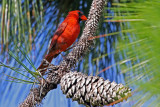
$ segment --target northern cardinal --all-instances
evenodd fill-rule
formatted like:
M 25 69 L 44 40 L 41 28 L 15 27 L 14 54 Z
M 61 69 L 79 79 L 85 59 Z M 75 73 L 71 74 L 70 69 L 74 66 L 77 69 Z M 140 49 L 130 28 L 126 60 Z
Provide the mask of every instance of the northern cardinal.
M 80 21 L 84 21 L 87 20 L 86 16 L 80 11 L 78 10 L 74 10 L 76 11 L 70 11 L 64 21 L 60 24 L 58 28 L 54 34 L 51 41 L 50 46 L 48 50 L 48 54 L 45 57 L 45 58 L 49 63 L 51 62 L 53 58 L 57 57 L 61 52 L 66 50 L 66 49 L 72 45 L 78 36 L 80 32 Z M 44 65 L 44 61 L 42 61 L 42 62 L 38 68 L 38 69 L 36 70 L 45 68 L 48 66 Z M 42 70 L 40 72 L 43 76 L 45 72 L 45 70 Z

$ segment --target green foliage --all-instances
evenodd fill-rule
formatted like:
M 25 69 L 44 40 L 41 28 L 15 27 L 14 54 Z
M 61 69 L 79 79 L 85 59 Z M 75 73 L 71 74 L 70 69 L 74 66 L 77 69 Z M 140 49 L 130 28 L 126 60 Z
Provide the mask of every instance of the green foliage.
M 160 92 L 159 94 L 160 88 L 160 72 L 159 74 L 160 69 L 159 64 L 160 66 L 160 60 L 159 62 L 160 57 L 159 52 L 160 54 L 160 37 L 159 39 L 160 31 L 160 22 L 159 20 L 160 16 L 159 12 L 160 8 L 160 2 L 156 0 L 144 0 L 146 1 L 141 1 L 125 3 L 126 2 L 120 3 L 112 3 L 113 8 L 112 6 L 111 10 L 115 12 L 114 16 L 110 16 L 107 13 L 105 17 L 109 18 L 113 18 L 110 20 L 105 20 L 108 22 L 119 22 L 122 30 L 118 37 L 119 42 L 118 43 L 116 48 L 115 53 L 124 53 L 125 51 L 126 56 L 123 56 L 124 60 L 127 60 L 126 64 L 122 63 L 118 63 L 120 66 L 125 76 L 126 83 L 127 85 L 136 87 L 135 93 L 133 95 L 133 99 L 137 101 L 136 102 L 135 106 L 141 106 L 145 104 L 146 104 L 146 102 L 150 100 L 150 102 L 147 102 L 153 105 L 160 105 Z M 127 30 L 129 30 L 129 32 L 123 32 Z M 118 62 L 122 61 L 119 58 Z M 140 94 L 136 93 L 140 92 Z
M 35 71 L 35 72 L 30 70 L 23 62 L 19 56 L 17 54 L 17 56 L 13 53 L 10 51 L 9 50 L 9 55 L 13 58 L 14 58 L 17 63 L 25 69 L 23 69 L 21 68 L 8 66 L 4 64 L 1 62 L 0 63 L 0 67 L 4 67 L 9 69 L 11 70 L 7 72 L 14 72 L 20 75 L 16 76 L 17 75 L 11 76 L 7 74 L 9 73 L 5 74 L 4 72 L 4 75 L 8 77 L 8 80 L 7 81 L 18 83 L 27 83 L 32 84 L 39 83 L 35 80 L 38 80 L 39 76 L 40 78 L 41 76 L 37 71 L 33 63 L 32 62 L 24 49 L 22 51 L 20 48 L 16 47 L 15 49 L 17 49 L 21 52 L 19 54 L 23 55 L 27 61 L 33 68 Z M 23 77 L 25 77 L 25 79 L 21 79 L 17 78 L 21 75 Z M 31 75 L 31 77 L 26 75 L 27 74 L 23 74 L 26 72 Z
M 10 47 L 15 46 L 12 44 L 18 44 L 26 46 L 25 48 L 27 51 L 28 53 L 32 48 L 32 43 L 35 37 L 35 29 L 38 29 L 38 26 L 39 28 L 42 21 L 43 15 L 42 13 L 43 9 L 42 2 L 43 1 L 39 0 L 39 2 L 35 1 L 29 2 L 29 0 L 23 0 L 25 1 L 19 0 L 15 0 L 17 1 L 11 0 L 4 0 L 2 1 L 2 5 L 1 24 L 1 53 L 2 53 L 9 50 Z M 35 19 L 37 21 L 36 25 L 32 27 L 32 23 Z M 30 6 L 32 6 L 31 10 L 30 7 Z M 31 18 L 32 16 L 32 20 Z

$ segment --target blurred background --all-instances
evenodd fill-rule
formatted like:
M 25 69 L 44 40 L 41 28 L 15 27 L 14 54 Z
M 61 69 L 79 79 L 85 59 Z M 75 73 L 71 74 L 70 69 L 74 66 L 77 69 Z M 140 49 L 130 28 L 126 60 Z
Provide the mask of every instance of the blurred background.
M 160 31 L 160 0 L 106 0 L 104 11 L 100 20 L 99 27 L 95 35 L 95 45 L 89 50 L 91 50 L 82 60 L 78 62 L 76 68 L 72 69 L 89 75 L 96 75 L 117 83 L 121 83 L 131 88 L 133 96 L 126 100 L 113 106 L 116 107 L 133 107 L 131 106 L 140 107 L 158 107 L 160 104 L 159 99 L 160 101 L 160 54 L 160 37 L 159 39 Z M 34 72 L 41 62 L 47 50 L 49 42 L 53 35 L 58 25 L 62 22 L 69 11 L 74 10 L 81 10 L 87 17 L 92 0 L 0 0 L 0 73 L 0 107 L 17 107 L 26 97 L 29 93 L 30 89 L 36 87 L 34 83 L 34 76 L 28 71 L 32 71 Z M 40 106 L 45 107 L 82 107 L 76 101 L 72 102 L 72 100 L 65 97 L 62 92 L 58 84 L 58 88 L 49 92 Z M 53 64 L 58 65 L 63 60 L 62 55 L 65 56 L 71 50 L 64 52 L 52 61 Z M 81 32 L 83 31 L 84 25 L 84 21 L 81 24 Z

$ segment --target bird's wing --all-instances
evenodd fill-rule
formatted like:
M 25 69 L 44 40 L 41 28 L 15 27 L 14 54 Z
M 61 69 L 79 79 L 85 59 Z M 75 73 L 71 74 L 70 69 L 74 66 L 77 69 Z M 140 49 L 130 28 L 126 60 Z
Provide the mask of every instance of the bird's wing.
M 67 25 L 67 22 L 64 22 L 61 24 L 60 25 L 56 31 L 53 37 L 49 48 L 49 52 L 53 50 L 57 42 L 58 37 L 63 33 Z

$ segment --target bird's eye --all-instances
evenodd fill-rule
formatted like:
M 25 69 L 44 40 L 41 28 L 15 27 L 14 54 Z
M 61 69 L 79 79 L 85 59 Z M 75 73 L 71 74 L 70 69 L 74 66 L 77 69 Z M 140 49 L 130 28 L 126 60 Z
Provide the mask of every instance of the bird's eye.
M 83 14 L 81 12 L 78 12 L 80 18 Z

